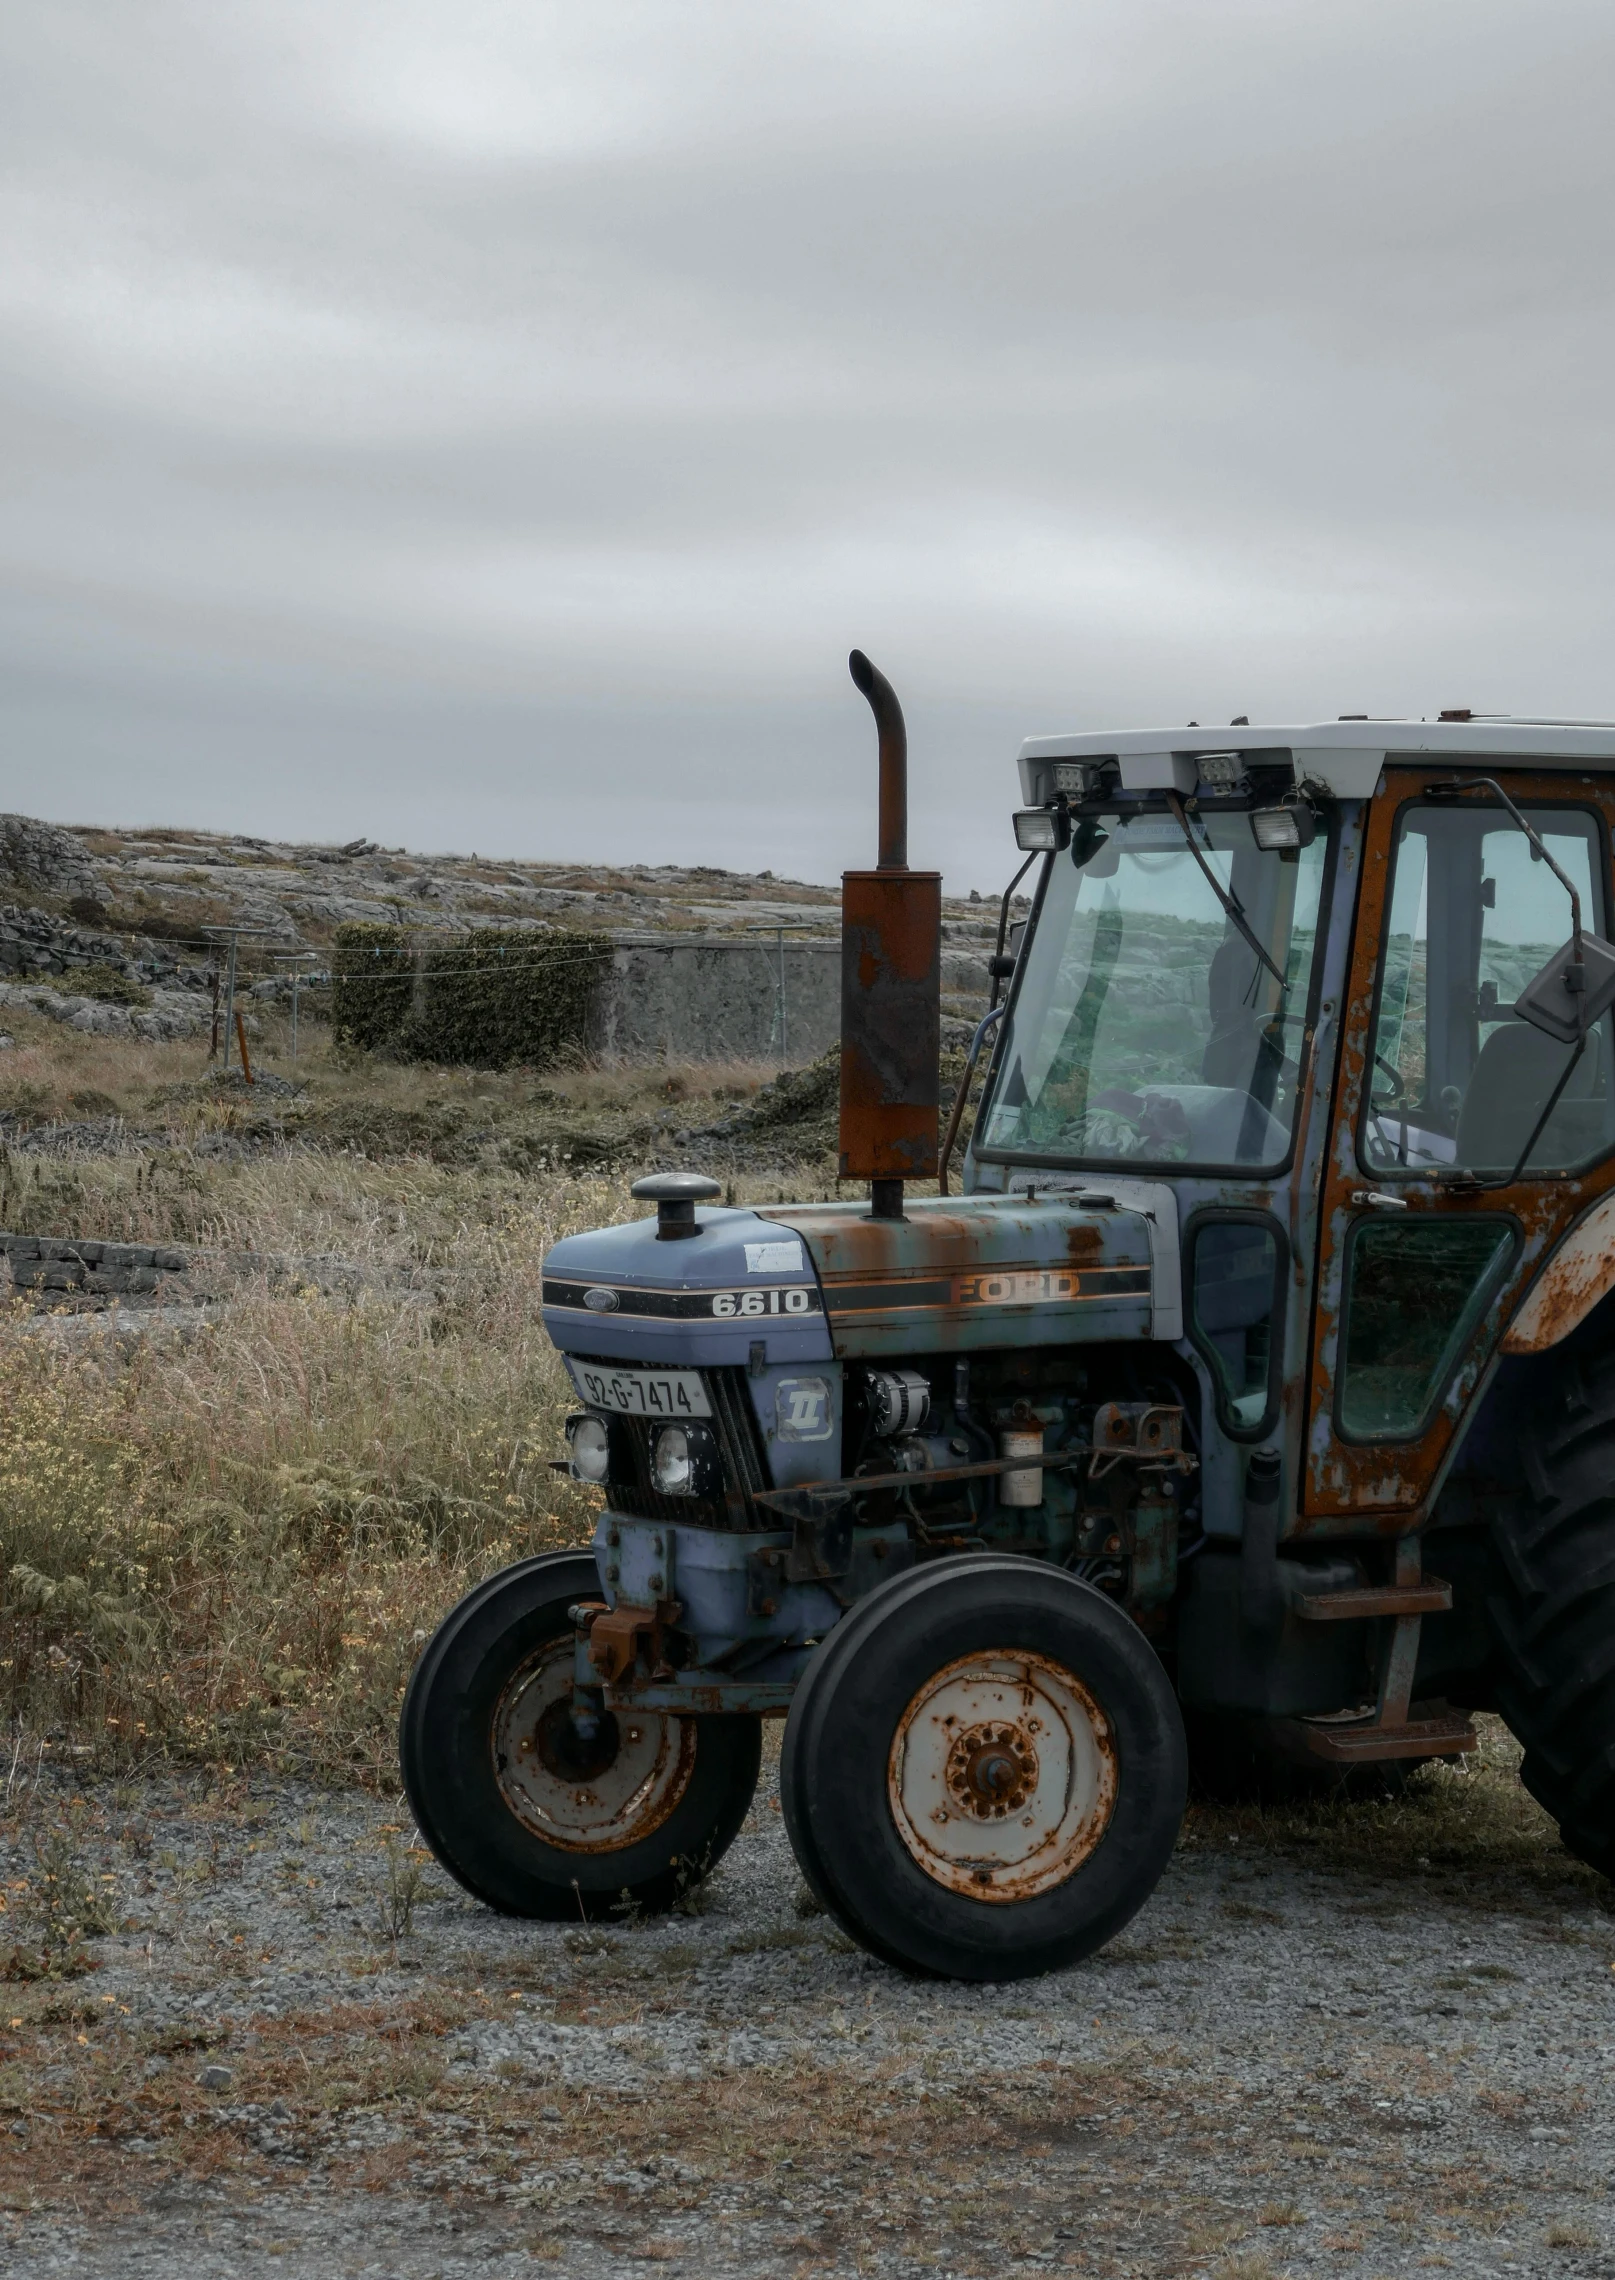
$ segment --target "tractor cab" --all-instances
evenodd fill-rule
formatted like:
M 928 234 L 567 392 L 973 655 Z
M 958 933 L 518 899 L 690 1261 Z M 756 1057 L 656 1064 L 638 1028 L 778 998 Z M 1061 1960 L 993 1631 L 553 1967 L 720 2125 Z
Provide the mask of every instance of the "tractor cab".
M 840 1202 L 721 1209 L 711 1176 L 664 1169 L 634 1187 L 656 1216 L 567 1238 L 545 1260 L 544 1317 L 576 1395 L 568 1462 L 601 1492 L 593 1543 L 496 1576 L 448 1617 L 419 1663 L 404 1714 L 404 1771 L 422 1832 L 461 1881 L 503 1909 L 548 1915 L 670 1901 L 729 1844 L 753 1794 L 760 1717 L 785 1717 L 781 1802 L 803 1875 L 856 1939 L 904 1968 L 991 1979 L 1048 1969 L 1101 1945 L 1147 1896 L 1176 1839 L 1192 1752 L 1206 1768 L 1290 1766 L 1299 1780 L 1465 1753 L 1477 1708 L 1499 1709 L 1526 1743 L 1525 1777 L 1583 1856 L 1615 1872 L 1615 920 L 1611 919 L 1615 728 L 1451 717 L 1044 738 L 1023 748 L 1016 841 L 1038 870 L 1028 922 L 1003 958 L 944 1132 L 939 1071 L 940 879 L 907 865 L 905 730 L 890 685 L 853 653 L 881 739 L 880 861 L 844 879 L 841 1170 Z

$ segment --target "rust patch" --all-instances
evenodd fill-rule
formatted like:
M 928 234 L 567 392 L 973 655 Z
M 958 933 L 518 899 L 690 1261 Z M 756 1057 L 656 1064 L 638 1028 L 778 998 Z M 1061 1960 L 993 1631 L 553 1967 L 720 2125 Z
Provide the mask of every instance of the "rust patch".
M 1104 1241 L 1100 1228 L 1091 1219 L 1075 1220 L 1067 1232 L 1066 1243 L 1067 1256 L 1075 1266 L 1098 1262 L 1103 1253 Z
M 842 1038 L 840 1097 L 840 1177 L 852 1179 L 929 1179 L 937 1173 L 940 1100 L 940 873 L 884 870 L 843 875 Z
M 666 1602 L 654 1607 L 638 1607 L 620 1601 L 617 1606 L 594 1617 L 589 1627 L 589 1660 L 607 1685 L 618 1686 L 635 1664 L 642 1641 L 646 1645 L 652 1665 L 657 1661 L 667 1611 Z
M 1554 1251 L 1524 1299 L 1501 1342 L 1505 1354 L 1528 1354 L 1549 1350 L 1574 1330 L 1615 1285 L 1615 1198 L 1606 1198 L 1573 1227 Z
M 569 1639 L 548 1646 L 509 1682 L 493 1711 L 489 1737 L 499 1794 L 515 1820 L 544 1842 L 566 1852 L 589 1854 L 618 1851 L 641 1841 L 668 1818 L 686 1792 L 694 1769 L 697 1740 L 692 1720 L 635 1709 L 609 1716 L 591 1735 L 580 1731 L 571 1718 L 574 1653 Z M 591 1647 L 604 1627 L 616 1623 L 614 1654 L 626 1639 L 629 1662 L 642 1626 L 624 1618 L 660 1619 L 656 1611 L 627 1609 L 597 1616 L 591 1628 Z
M 1109 1824 L 1117 1794 L 1118 1766 L 1114 1732 L 1098 1702 L 1075 1673 L 1039 1654 L 1007 1649 L 970 1654 L 945 1665 L 914 1695 L 897 1727 L 888 1758 L 888 1801 L 898 1834 L 910 1856 L 931 1880 L 963 1898 L 999 1904 L 1026 1901 L 1063 1883 L 1091 1856 Z

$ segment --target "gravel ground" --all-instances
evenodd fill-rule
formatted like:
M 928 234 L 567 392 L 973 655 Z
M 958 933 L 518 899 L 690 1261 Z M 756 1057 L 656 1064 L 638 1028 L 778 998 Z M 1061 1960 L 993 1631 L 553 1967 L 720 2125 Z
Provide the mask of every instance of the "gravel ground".
M 1202 1809 L 1151 1906 L 1100 1959 L 1047 1980 L 994 1989 L 908 1982 L 854 1950 L 810 1905 L 789 1853 L 771 1780 L 700 1913 L 605 1931 L 506 1922 L 477 1907 L 418 1855 L 396 1804 L 253 1779 L 218 1788 L 168 1777 L 72 1795 L 47 1784 L 0 1826 L 11 1925 L 21 1928 L 42 1870 L 99 1881 L 121 1929 L 92 1945 L 93 1972 L 0 1988 L 0 2271 L 114 2276 L 571 2274 L 601 2280 L 660 2267 L 675 2275 L 1092 2273 L 1258 2280 L 1281 2274 L 1614 2274 L 1615 1899 L 1539 1833 L 1531 1859 L 1451 1842 L 1451 1819 L 1415 1797 L 1394 1816 L 1331 1827 Z

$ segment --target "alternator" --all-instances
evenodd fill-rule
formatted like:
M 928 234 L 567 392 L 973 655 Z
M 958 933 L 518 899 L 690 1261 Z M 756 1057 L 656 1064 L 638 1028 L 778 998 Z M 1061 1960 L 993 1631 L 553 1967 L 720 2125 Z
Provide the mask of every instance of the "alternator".
M 930 1391 L 927 1379 L 919 1371 L 905 1369 L 892 1371 L 870 1371 L 866 1379 L 871 1418 L 875 1431 L 881 1438 L 917 1431 L 924 1423 L 929 1409 Z

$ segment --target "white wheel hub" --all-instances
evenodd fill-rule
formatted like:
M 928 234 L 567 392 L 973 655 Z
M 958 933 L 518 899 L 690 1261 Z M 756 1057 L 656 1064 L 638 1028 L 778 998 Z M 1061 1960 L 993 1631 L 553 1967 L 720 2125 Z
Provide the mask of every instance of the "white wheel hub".
M 597 1736 L 582 1737 L 570 1719 L 575 1655 L 570 1638 L 554 1642 L 513 1677 L 496 1706 L 490 1733 L 496 1779 L 511 1813 L 531 1832 L 563 1850 L 593 1853 L 622 1849 L 641 1840 L 667 1819 L 685 1792 L 693 1770 L 696 1744 L 693 1720 L 644 1712 L 606 1713 Z
M 1108 1824 L 1118 1786 L 1115 1745 L 1109 1722 L 1086 1687 L 1066 1668 L 1036 1654 L 995 1653 L 966 1656 L 938 1671 L 912 1699 L 897 1727 L 888 1761 L 888 1797 L 897 1829 L 907 1849 L 929 1876 L 957 1893 L 985 1901 L 1024 1901 L 1063 1882 L 1093 1851 Z

